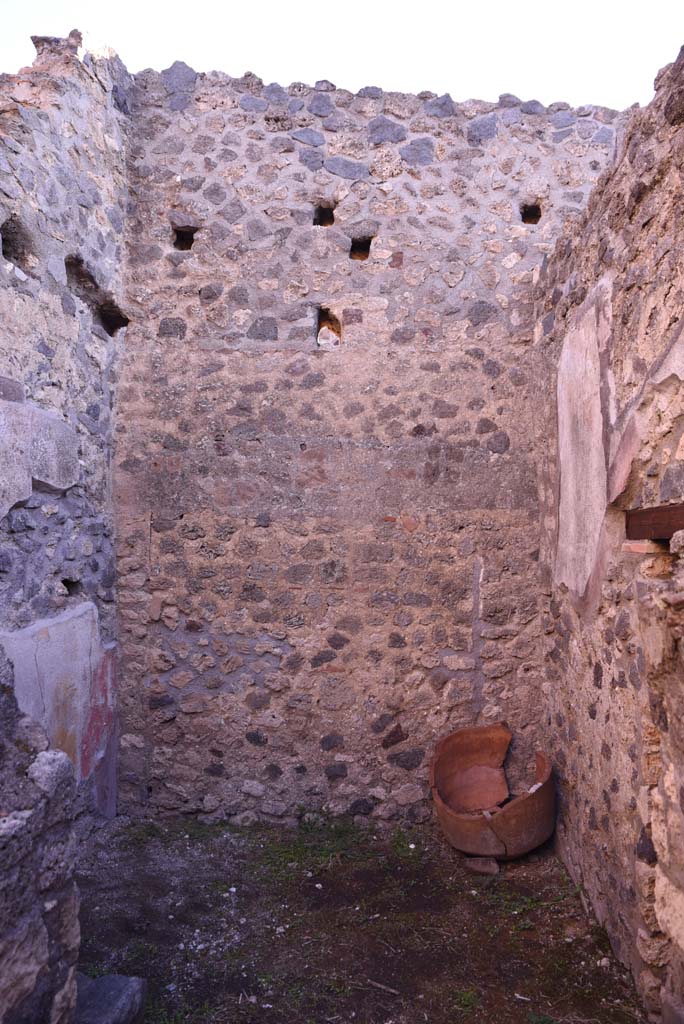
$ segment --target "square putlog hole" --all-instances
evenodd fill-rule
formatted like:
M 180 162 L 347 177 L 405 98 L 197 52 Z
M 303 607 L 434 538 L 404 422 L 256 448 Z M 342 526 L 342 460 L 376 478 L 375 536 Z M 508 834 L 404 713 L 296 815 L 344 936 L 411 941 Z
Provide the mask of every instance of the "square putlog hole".
M 314 226 L 324 226 L 326 227 L 334 225 L 334 205 L 330 204 L 321 204 L 315 207 L 313 222 Z
M 372 237 L 360 237 L 358 238 L 352 238 L 349 256 L 352 260 L 363 261 L 369 259 Z
M 331 350 L 339 347 L 341 340 L 341 325 L 339 319 L 332 313 L 330 309 L 323 307 L 319 307 L 317 314 L 316 339 L 319 348 Z
M 540 221 L 542 214 L 541 204 L 535 203 L 531 203 L 529 204 L 523 204 L 520 209 L 521 217 L 522 222 L 526 224 L 536 224 Z
M 192 226 L 185 226 L 183 227 L 178 227 L 174 229 L 174 239 L 173 244 L 175 249 L 186 251 L 191 249 L 195 239 L 195 235 L 200 228 Z
M 3 258 L 26 272 L 29 268 L 32 251 L 31 241 L 28 233 L 22 224 L 15 216 L 11 216 L 0 226 L 0 244 Z

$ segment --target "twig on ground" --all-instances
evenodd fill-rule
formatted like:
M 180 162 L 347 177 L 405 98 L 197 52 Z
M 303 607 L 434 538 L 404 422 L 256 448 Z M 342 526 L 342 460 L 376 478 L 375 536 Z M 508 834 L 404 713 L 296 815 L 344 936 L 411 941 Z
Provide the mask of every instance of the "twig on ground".
M 374 981 L 370 979 L 367 979 L 368 983 L 369 984 L 374 987 L 385 992 L 398 996 L 402 995 L 399 991 L 383 984 Z

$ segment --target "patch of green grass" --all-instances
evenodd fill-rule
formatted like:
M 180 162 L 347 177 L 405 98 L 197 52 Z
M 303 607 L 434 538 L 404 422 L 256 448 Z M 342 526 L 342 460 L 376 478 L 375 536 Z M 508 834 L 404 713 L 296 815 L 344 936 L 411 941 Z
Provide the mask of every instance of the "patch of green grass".
M 147 967 L 153 959 L 155 959 L 159 951 L 157 946 L 153 943 L 139 939 L 135 939 L 129 943 L 123 952 L 123 962 L 127 965 L 128 969 L 141 969 Z
M 533 1011 L 530 1011 L 528 1019 L 530 1024 L 559 1024 L 556 1020 L 546 1014 L 538 1014 Z
M 328 992 L 334 996 L 339 997 L 347 997 L 351 996 L 354 990 L 354 985 L 346 978 L 338 976 L 334 976 L 325 980 L 325 987 Z
M 553 956 L 545 958 L 540 965 L 539 980 L 541 991 L 550 997 L 562 995 L 571 990 L 576 983 L 577 970 L 573 967 L 572 958 L 561 950 L 556 950 Z
M 187 838 L 193 841 L 202 841 L 211 839 L 224 834 L 230 830 L 230 825 L 226 822 L 213 822 L 211 823 L 201 822 L 193 818 L 188 818 L 187 820 L 176 822 L 170 827 L 170 832 L 178 839 L 183 839 Z
M 103 964 L 96 964 L 79 964 L 79 971 L 90 978 L 97 978 L 107 973 L 107 967 Z
M 515 916 L 529 913 L 542 907 L 544 903 L 540 898 L 533 896 L 526 896 L 499 886 L 485 891 L 484 898 L 490 903 L 494 905 L 503 913 Z
M 165 834 L 163 828 L 152 822 L 141 821 L 133 823 L 127 827 L 126 831 L 127 841 L 130 846 L 139 847 L 144 846 L 151 841 L 164 838 Z
M 460 989 L 450 994 L 451 1008 L 457 1012 L 468 1012 L 474 1009 L 478 1005 L 479 999 L 478 993 L 471 989 Z
M 127 827 L 126 834 L 129 845 L 136 847 L 141 847 L 152 841 L 157 840 L 170 844 L 183 840 L 198 842 L 209 840 L 225 833 L 230 830 L 230 826 L 227 822 L 204 823 L 192 818 L 169 821 L 164 826 L 148 821 L 137 821 Z
M 216 880 L 210 883 L 211 889 L 217 893 L 223 896 L 230 893 L 231 889 L 235 889 L 235 887 L 231 881 L 224 881 Z
M 271 880 L 290 880 L 293 871 L 318 873 L 344 861 L 365 860 L 368 856 L 368 834 L 348 820 L 335 819 L 330 821 L 302 822 L 298 828 L 284 833 L 274 842 L 272 832 L 267 833 L 262 829 L 256 828 L 251 832 L 255 843 L 256 862 Z
M 165 1007 L 160 1003 L 156 1001 L 148 1004 L 144 1019 L 145 1024 L 209 1024 L 214 1019 L 215 1009 L 206 1002 L 200 1007 L 194 1008 L 183 1007 L 172 1010 Z
M 478 895 L 486 902 L 505 915 L 522 916 L 543 909 L 552 909 L 561 904 L 572 895 L 572 889 L 562 890 L 551 899 L 546 899 L 542 896 L 525 894 L 508 887 L 505 882 L 501 883 L 494 880 L 486 883 L 481 889 Z
M 411 862 L 417 862 L 420 858 L 420 851 L 414 837 L 411 833 L 407 833 L 397 828 L 392 834 L 390 838 L 390 848 L 395 856 L 402 861 Z
M 287 1004 L 293 1009 L 302 1012 L 310 1007 L 312 999 L 312 988 L 308 983 L 298 979 L 286 981 L 282 990 L 282 994 Z
M 144 1018 L 145 1024 L 186 1024 L 190 1019 L 184 1010 L 171 1011 L 168 1010 L 157 1003 L 148 1004 Z

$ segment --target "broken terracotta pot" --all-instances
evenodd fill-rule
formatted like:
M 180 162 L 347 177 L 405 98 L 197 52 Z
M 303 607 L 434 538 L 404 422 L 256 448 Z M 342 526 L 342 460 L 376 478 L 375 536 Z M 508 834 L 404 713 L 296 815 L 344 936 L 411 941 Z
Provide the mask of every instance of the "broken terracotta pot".
M 535 778 L 528 791 L 511 798 L 503 765 L 513 736 L 504 722 L 487 726 L 460 729 L 439 741 L 431 767 L 431 789 L 439 820 L 447 839 L 456 849 L 471 855 L 509 859 L 521 856 L 543 843 L 552 835 L 555 823 L 555 793 L 550 760 L 544 753 L 537 752 Z

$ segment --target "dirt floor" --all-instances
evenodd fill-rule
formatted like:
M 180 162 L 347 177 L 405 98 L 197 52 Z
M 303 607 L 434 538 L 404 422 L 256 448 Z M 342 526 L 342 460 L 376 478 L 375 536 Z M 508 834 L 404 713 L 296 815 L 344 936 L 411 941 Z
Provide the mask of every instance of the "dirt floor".
M 92 975 L 113 971 L 147 977 L 151 991 L 146 1022 L 157 1024 L 328 1024 L 455 1024 L 631 1024 L 644 1021 L 625 973 L 612 957 L 604 933 L 585 916 L 579 897 L 557 860 L 547 850 L 508 866 L 495 878 L 472 875 L 431 825 L 383 836 L 340 821 L 305 825 L 294 831 L 256 827 L 240 831 L 190 822 L 162 826 L 118 820 L 88 843 L 79 879 L 82 896 L 82 970 Z

